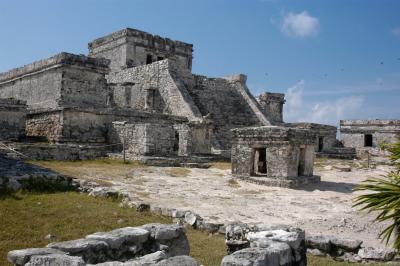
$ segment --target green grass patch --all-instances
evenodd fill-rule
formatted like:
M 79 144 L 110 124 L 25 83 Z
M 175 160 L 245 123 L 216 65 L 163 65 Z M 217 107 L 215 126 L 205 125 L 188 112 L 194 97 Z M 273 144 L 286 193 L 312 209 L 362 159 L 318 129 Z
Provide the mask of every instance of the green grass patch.
M 10 194 L 0 199 L 0 265 L 10 265 L 6 260 L 6 255 L 9 250 L 46 246 L 50 241 L 44 238 L 49 234 L 56 236 L 51 242 L 69 240 L 81 238 L 88 234 L 99 231 L 106 231 L 127 226 L 138 226 L 148 223 L 172 223 L 171 219 L 149 212 L 137 212 L 133 209 L 119 208 L 119 200 L 95 198 L 76 192 L 63 192 L 43 194 L 29 193 L 22 193 Z M 199 263 L 207 266 L 220 265 L 222 259 L 226 254 L 224 237 L 220 235 L 214 236 L 188 228 L 187 233 L 191 249 L 191 254 Z M 308 265 L 315 266 L 326 265 L 330 266 L 357 265 L 337 262 L 330 259 L 308 256 Z

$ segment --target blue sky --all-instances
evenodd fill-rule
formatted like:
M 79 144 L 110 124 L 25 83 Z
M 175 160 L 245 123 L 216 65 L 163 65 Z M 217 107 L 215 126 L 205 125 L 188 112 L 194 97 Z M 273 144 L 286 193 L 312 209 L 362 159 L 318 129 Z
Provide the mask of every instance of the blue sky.
M 336 1 L 232 0 L 68 0 L 12 1 L 0 0 L 0 35 L 0 72 L 64 51 L 87 55 L 87 42 L 122 28 L 131 27 L 194 44 L 194 57 L 193 72 L 215 77 L 238 73 L 247 74 L 249 88 L 255 94 L 265 91 L 286 92 L 285 121 L 310 121 L 337 124 L 339 119 L 370 118 L 400 118 L 400 0 L 340 0 Z

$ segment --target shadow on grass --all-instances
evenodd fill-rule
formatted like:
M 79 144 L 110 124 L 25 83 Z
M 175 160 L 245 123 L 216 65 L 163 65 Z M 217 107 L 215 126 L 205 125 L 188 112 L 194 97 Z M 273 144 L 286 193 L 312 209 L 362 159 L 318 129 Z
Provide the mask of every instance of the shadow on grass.
M 0 156 L 0 200 L 9 198 L 20 199 L 16 194 L 16 190 L 31 193 L 53 193 L 62 192 L 77 191 L 77 187 L 73 182 L 73 178 L 43 167 L 31 164 L 23 161 Z

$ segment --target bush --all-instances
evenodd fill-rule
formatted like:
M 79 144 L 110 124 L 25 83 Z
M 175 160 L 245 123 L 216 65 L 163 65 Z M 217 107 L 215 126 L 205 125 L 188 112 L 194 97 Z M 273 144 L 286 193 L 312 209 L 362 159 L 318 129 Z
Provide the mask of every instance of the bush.
M 390 159 L 395 165 L 396 169 L 385 176 L 381 178 L 369 178 L 359 185 L 355 190 L 364 191 L 372 191 L 372 193 L 361 195 L 356 198 L 354 206 L 362 206 L 360 210 L 365 210 L 369 212 L 379 212 L 375 220 L 379 222 L 387 221 L 391 221 L 390 225 L 380 232 L 379 237 L 388 244 L 390 239 L 393 237 L 393 247 L 400 250 L 400 137 L 395 144 L 388 146 L 388 150 L 391 154 Z

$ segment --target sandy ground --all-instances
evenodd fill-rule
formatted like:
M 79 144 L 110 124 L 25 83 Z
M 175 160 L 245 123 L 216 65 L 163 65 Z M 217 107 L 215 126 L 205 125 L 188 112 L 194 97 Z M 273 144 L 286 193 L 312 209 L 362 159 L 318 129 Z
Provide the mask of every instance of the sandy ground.
M 322 180 L 321 184 L 304 187 L 300 189 L 292 189 L 262 186 L 241 181 L 235 182 L 228 182 L 231 178 L 230 170 L 211 169 L 191 169 L 187 177 L 173 177 L 167 174 L 169 168 L 151 167 L 137 168 L 133 169 L 123 176 L 110 178 L 101 175 L 95 178 L 111 181 L 116 189 L 127 192 L 133 197 L 144 201 L 156 206 L 180 209 L 191 209 L 209 221 L 223 223 L 236 221 L 245 222 L 260 222 L 270 224 L 288 224 L 297 226 L 306 230 L 306 233 L 332 235 L 364 240 L 364 246 L 385 246 L 377 239 L 377 235 L 384 225 L 372 222 L 375 215 L 362 213 L 352 207 L 354 197 L 361 192 L 353 192 L 354 186 L 369 177 L 378 177 L 390 170 L 389 166 L 380 165 L 375 169 L 360 169 L 353 167 L 351 172 L 341 172 L 337 170 L 328 170 L 326 166 L 333 162 L 329 161 L 315 169 L 315 174 L 320 175 Z

